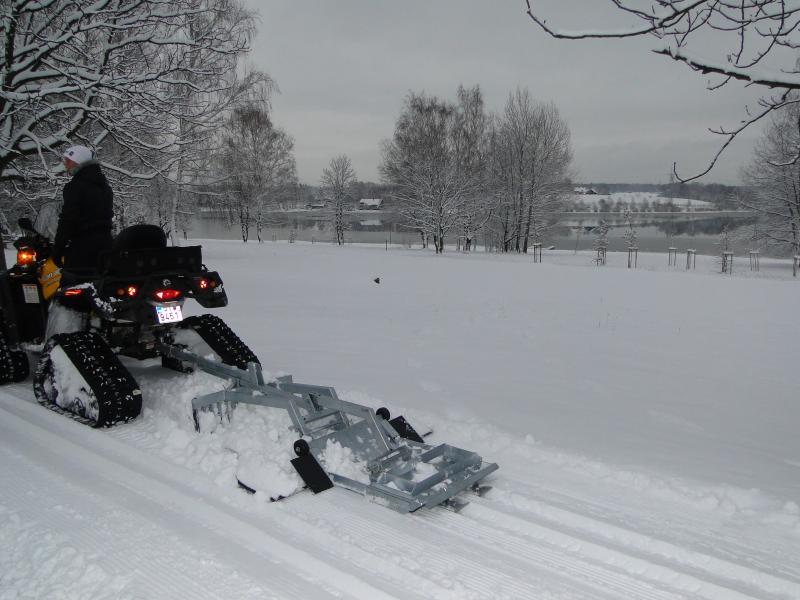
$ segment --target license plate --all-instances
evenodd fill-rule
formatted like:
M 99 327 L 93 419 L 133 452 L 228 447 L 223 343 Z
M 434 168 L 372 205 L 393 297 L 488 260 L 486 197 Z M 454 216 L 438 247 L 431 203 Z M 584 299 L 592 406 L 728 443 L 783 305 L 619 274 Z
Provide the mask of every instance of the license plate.
M 37 285 L 27 284 L 23 284 L 22 286 L 25 303 L 39 303 L 39 294 Z
M 182 312 L 180 306 L 156 306 L 156 312 L 159 324 L 179 322 L 182 321 Z

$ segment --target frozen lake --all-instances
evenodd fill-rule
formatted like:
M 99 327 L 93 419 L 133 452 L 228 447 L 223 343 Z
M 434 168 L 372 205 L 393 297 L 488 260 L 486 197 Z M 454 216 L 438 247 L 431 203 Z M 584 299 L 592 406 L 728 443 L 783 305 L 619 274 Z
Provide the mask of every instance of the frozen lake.
M 753 225 L 750 216 L 732 212 L 698 213 L 649 214 L 634 215 L 634 225 L 638 238 L 638 245 L 641 252 L 666 252 L 671 245 L 681 251 L 691 248 L 702 254 L 717 254 L 720 250 L 719 242 L 721 233 L 726 225 L 731 233 L 733 249 L 738 255 L 750 249 L 745 237 Z M 602 217 L 609 225 L 609 251 L 621 251 L 628 247 L 623 236 L 627 228 L 621 214 L 569 213 L 547 243 L 558 249 L 585 250 L 593 248 L 597 237 L 594 231 Z M 387 243 L 395 245 L 419 245 L 419 234 L 403 226 L 401 215 L 388 211 L 355 211 L 344 214 L 349 228 L 345 238 L 352 243 Z M 285 240 L 292 236 L 298 241 L 332 242 L 331 216 L 321 211 L 295 211 L 270 214 L 270 225 L 264 229 L 263 235 L 265 240 Z M 222 216 L 200 212 L 195 218 L 188 233 L 191 237 L 211 239 L 240 239 L 240 227 L 235 223 L 230 226 Z M 477 250 L 484 250 L 486 241 L 483 235 L 477 235 Z M 256 240 L 255 226 L 250 229 L 250 239 Z M 457 239 L 453 235 L 447 242 L 454 245 Z

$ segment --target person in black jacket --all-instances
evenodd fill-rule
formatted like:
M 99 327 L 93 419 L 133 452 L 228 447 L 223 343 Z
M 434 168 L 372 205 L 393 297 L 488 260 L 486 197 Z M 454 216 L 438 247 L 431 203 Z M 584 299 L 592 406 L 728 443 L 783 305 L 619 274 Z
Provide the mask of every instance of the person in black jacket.
M 101 253 L 111 248 L 112 244 L 113 193 L 91 150 L 85 146 L 75 145 L 67 149 L 63 156 L 64 167 L 73 177 L 65 186 L 63 192 L 63 204 L 55 237 L 53 255 L 56 263 L 68 270 L 75 269 L 97 269 L 98 259 Z

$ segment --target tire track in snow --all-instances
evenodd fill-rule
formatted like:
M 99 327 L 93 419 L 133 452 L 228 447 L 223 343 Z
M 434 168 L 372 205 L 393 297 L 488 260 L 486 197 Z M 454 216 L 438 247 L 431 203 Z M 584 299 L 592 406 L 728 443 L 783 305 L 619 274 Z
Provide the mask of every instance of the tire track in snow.
M 487 507 L 513 518 L 520 518 L 569 536 L 605 546 L 646 560 L 726 587 L 737 588 L 760 597 L 764 595 L 783 598 L 796 598 L 800 583 L 789 574 L 778 574 L 774 571 L 767 572 L 723 558 L 693 549 L 607 521 L 594 515 L 588 515 L 574 509 L 575 502 L 555 504 L 545 499 L 537 499 L 537 495 L 531 488 L 525 492 L 499 488 L 491 492 L 490 498 L 476 499 L 475 504 Z M 517 489 L 521 482 L 515 482 Z M 518 498 L 524 506 L 519 506 Z
M 565 534 L 562 532 L 496 509 L 481 501 L 467 508 L 460 514 L 484 526 L 479 529 L 489 539 L 506 539 L 499 532 L 504 531 L 506 535 L 512 535 L 520 541 L 519 551 L 523 551 L 524 545 L 533 542 L 563 549 L 566 553 L 583 558 L 586 562 L 620 572 L 663 589 L 671 589 L 694 598 L 703 598 L 709 600 L 751 600 L 755 598 L 764 599 L 768 597 L 781 598 L 795 597 L 791 595 L 764 595 L 763 590 L 747 591 L 740 582 L 718 581 L 716 577 L 709 579 L 686 572 L 679 567 L 667 566 L 643 558 L 636 553 Z
M 465 585 L 473 594 L 446 596 L 456 598 L 535 598 L 554 592 L 552 582 L 557 581 L 564 587 L 559 592 L 582 598 L 640 598 L 650 600 L 671 600 L 694 597 L 674 590 L 662 591 L 648 582 L 638 580 L 624 573 L 588 563 L 581 557 L 572 556 L 559 549 L 521 539 L 517 536 L 500 531 L 487 534 L 478 523 L 438 507 L 430 511 L 423 509 L 411 515 L 388 513 L 385 508 L 345 490 L 333 490 L 317 496 L 298 495 L 283 503 L 284 509 L 302 520 L 314 519 L 313 514 L 326 515 L 315 519 L 315 525 L 327 529 L 332 535 L 347 531 L 348 542 L 357 544 L 369 552 L 381 552 L 391 556 L 414 549 L 426 560 L 434 572 L 460 572 Z M 541 574 L 537 579 L 550 583 L 544 589 L 529 584 L 532 574 Z M 340 507 L 346 503 L 348 509 L 331 518 L 331 508 Z
M 400 572 L 393 575 L 401 585 L 416 587 L 405 587 L 406 591 L 420 593 L 426 598 L 441 600 L 477 600 L 483 598 L 534 598 L 553 589 L 551 584 L 543 587 L 528 581 L 530 573 L 507 561 L 499 568 L 488 568 L 487 551 L 450 545 L 439 535 L 431 536 L 430 532 L 419 530 L 415 515 L 407 515 L 391 512 L 387 508 L 369 503 L 366 499 L 346 490 L 333 489 L 323 495 L 311 496 L 303 493 L 279 504 L 284 515 L 298 523 L 311 523 L 305 534 L 332 549 L 331 539 L 344 539 L 348 545 L 335 550 L 352 561 L 355 557 L 353 550 L 366 557 L 367 561 L 359 563 L 362 568 L 369 568 L 376 563 L 381 568 L 388 564 Z M 592 589 L 590 595 L 585 592 L 578 597 L 597 597 L 597 591 Z
M 594 495 L 590 498 L 575 494 L 574 490 L 564 491 L 555 488 L 551 479 L 548 483 L 524 481 L 524 474 L 519 471 L 512 473 L 504 471 L 500 480 L 496 479 L 492 499 L 527 513 L 534 512 L 515 505 L 514 499 L 522 498 L 524 504 L 531 503 L 563 510 L 569 514 L 588 518 L 599 523 L 607 524 L 622 531 L 646 532 L 645 537 L 668 543 L 682 549 L 687 536 L 693 547 L 703 548 L 699 552 L 713 560 L 718 559 L 735 566 L 784 581 L 789 581 L 791 586 L 800 586 L 800 562 L 795 540 L 786 540 L 781 548 L 774 543 L 764 548 L 762 535 L 754 540 L 743 539 L 736 530 L 728 532 L 713 528 L 710 524 L 725 517 L 705 511 L 686 510 L 683 506 L 674 507 L 666 514 L 662 505 L 654 518 L 651 505 L 633 504 L 626 505 L 607 501 L 608 488 L 604 490 L 606 496 Z M 665 521 L 670 521 L 670 514 L 674 519 L 665 530 Z M 619 487 L 614 493 L 624 493 L 626 489 Z M 635 528 L 630 525 L 631 521 L 636 523 Z M 579 482 L 582 489 L 587 485 Z M 571 485 L 577 485 L 573 478 Z
M 434 527 L 450 530 L 455 519 L 467 521 L 468 539 L 481 541 L 483 547 L 490 547 L 510 557 L 525 561 L 532 565 L 541 565 L 553 571 L 567 575 L 573 579 L 605 590 L 613 598 L 635 598 L 645 600 L 674 600 L 680 598 L 696 598 L 691 590 L 680 590 L 676 588 L 670 588 L 617 568 L 614 564 L 594 561 L 590 557 L 574 552 L 574 548 L 560 547 L 538 540 L 521 536 L 513 530 L 496 527 L 494 523 L 485 524 L 480 520 L 468 517 L 463 512 L 457 515 L 438 514 L 426 516 Z

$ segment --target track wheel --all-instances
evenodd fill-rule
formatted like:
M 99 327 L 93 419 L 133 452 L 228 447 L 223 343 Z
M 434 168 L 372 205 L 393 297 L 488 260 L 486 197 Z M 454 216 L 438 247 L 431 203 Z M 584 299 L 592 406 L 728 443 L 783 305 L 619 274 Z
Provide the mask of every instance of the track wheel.
M 45 405 L 54 405 L 77 416 L 83 421 L 95 427 L 105 427 L 137 418 L 141 410 L 141 393 L 136 382 L 101 336 L 93 332 L 76 332 L 53 335 L 45 346 L 34 375 L 34 392 L 39 402 Z
M 293 449 L 295 453 L 298 457 L 303 457 L 308 455 L 310 451 L 310 447 L 306 440 L 302 439 L 297 439 L 293 445 Z

